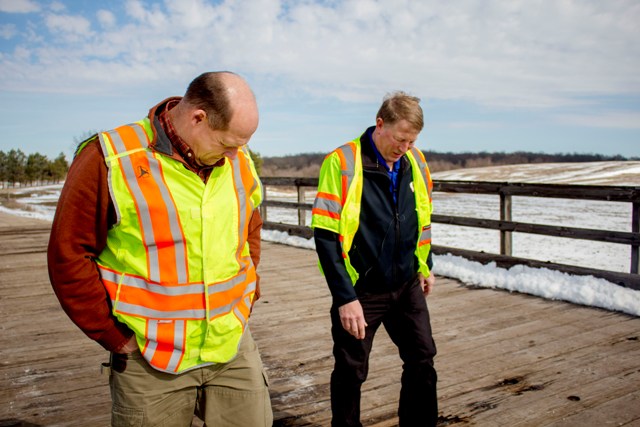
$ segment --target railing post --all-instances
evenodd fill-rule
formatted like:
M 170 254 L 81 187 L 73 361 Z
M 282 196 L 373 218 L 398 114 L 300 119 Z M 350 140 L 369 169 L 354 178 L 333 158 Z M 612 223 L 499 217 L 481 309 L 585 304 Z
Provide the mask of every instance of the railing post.
M 306 211 L 303 209 L 298 208 L 298 225 L 303 226 L 307 225 L 306 224 Z M 302 205 L 305 201 L 305 194 L 304 187 L 301 186 L 296 184 L 298 196 L 298 203 Z
M 512 196 L 500 192 L 500 221 L 512 221 Z M 512 232 L 503 230 L 500 230 L 500 254 L 510 256 L 512 255 Z
M 640 247 L 637 245 L 631 245 L 631 252 L 630 273 L 635 274 L 639 274 L 640 254 Z M 640 233 L 640 202 L 632 202 L 632 226 L 631 228 L 633 233 Z

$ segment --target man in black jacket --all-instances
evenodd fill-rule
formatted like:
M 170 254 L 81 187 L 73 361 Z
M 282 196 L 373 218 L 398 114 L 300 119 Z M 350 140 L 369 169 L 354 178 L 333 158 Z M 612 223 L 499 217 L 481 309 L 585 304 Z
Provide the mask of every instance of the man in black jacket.
M 436 350 L 432 335 L 425 296 L 429 294 L 435 282 L 431 269 L 430 236 L 431 180 L 424 156 L 413 146 L 423 126 L 422 110 L 417 99 L 399 91 L 385 99 L 377 115 L 375 126 L 367 129 L 361 137 L 335 150 L 323 162 L 312 222 L 317 253 L 333 298 L 331 313 L 335 363 L 331 379 L 332 426 L 360 426 L 360 389 L 368 374 L 368 361 L 375 332 L 382 323 L 397 347 L 403 362 L 402 386 L 398 413 L 401 426 L 435 426 L 438 412 L 436 388 L 437 375 L 432 363 Z

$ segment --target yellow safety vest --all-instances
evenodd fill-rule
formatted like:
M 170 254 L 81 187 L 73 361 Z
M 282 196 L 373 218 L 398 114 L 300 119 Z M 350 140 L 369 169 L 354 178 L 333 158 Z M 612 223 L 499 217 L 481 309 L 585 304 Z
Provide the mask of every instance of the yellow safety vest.
M 357 282 L 359 275 L 351 263 L 348 254 L 359 226 L 363 180 L 360 137 L 332 151 L 324 160 L 320 172 L 318 190 L 312 211 L 312 228 L 324 228 L 339 235 L 342 251 L 342 256 L 353 285 Z M 407 154 L 411 167 L 417 215 L 418 215 L 419 233 L 415 254 L 419 262 L 419 270 L 426 278 L 431 273 L 426 262 L 431 246 L 432 181 L 426 161 L 421 151 L 414 147 Z
M 96 260 L 103 283 L 111 300 L 113 314 L 134 332 L 143 356 L 155 369 L 173 374 L 209 364 L 228 362 L 236 355 L 240 340 L 247 323 L 256 288 L 256 271 L 251 259 L 247 240 L 249 223 L 253 210 L 262 202 L 262 187 L 248 152 L 242 148 L 234 160 L 226 159 L 224 165 L 213 169 L 206 184 L 180 162 L 150 149 L 149 142 L 153 135 L 149 119 L 144 120 L 98 135 L 107 166 L 110 193 L 117 215 L 117 222 L 109 231 L 105 248 Z

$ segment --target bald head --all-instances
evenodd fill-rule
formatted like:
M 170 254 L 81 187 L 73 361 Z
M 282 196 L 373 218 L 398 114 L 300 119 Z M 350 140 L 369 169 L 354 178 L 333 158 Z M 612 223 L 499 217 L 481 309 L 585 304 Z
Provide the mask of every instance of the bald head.
M 256 120 L 256 128 L 258 113 L 255 97 L 246 81 L 237 74 L 230 72 L 206 72 L 195 78 L 190 84 L 182 101 L 191 107 L 203 110 L 212 129 L 217 130 L 228 130 L 234 116 L 244 115 Z

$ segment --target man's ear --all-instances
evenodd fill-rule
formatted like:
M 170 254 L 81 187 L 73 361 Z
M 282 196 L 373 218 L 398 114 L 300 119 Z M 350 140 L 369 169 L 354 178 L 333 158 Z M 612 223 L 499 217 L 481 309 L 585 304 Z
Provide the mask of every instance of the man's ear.
M 207 120 L 207 115 L 205 111 L 201 109 L 197 109 L 192 111 L 191 116 L 191 120 L 194 125 L 195 125 Z

